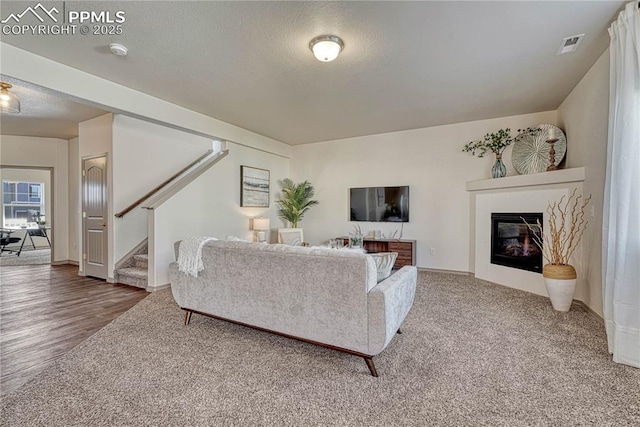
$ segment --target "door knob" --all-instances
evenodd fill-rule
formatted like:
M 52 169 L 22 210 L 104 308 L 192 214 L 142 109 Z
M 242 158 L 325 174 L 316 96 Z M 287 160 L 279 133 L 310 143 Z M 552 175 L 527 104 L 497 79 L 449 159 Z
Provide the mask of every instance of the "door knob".
M 106 227 L 106 223 L 100 223 L 100 226 L 105 227 Z

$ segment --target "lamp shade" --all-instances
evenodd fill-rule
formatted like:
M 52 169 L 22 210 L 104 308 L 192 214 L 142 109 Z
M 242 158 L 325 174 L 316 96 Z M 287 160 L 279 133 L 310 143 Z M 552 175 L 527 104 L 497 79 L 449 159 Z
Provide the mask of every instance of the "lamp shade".
M 0 82 L 0 111 L 3 113 L 11 113 L 15 114 L 20 113 L 20 101 L 18 97 L 14 94 L 7 90 L 13 86 L 11 84 Z
M 258 231 L 266 231 L 270 229 L 270 219 L 268 218 L 264 218 L 260 217 L 258 218 L 254 218 L 253 221 L 253 230 Z

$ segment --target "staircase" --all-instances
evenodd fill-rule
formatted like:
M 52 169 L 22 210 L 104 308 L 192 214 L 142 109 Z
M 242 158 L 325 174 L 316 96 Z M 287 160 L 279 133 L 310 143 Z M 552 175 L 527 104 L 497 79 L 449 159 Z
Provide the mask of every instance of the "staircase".
M 168 255 L 172 255 L 173 249 L 170 245 L 160 248 L 154 246 L 148 247 L 149 236 L 142 232 L 148 228 L 139 226 L 141 220 L 154 221 L 155 210 L 230 153 L 226 146 L 226 141 L 212 141 L 212 148 L 199 158 L 147 193 L 115 215 L 117 219 L 116 230 L 132 230 L 133 226 L 137 227 L 135 235 L 127 236 L 131 239 L 136 238 L 145 238 L 116 264 L 113 273 L 115 282 L 142 288 L 150 292 L 165 287 L 169 283 L 157 283 L 159 268 L 152 264 L 152 274 L 149 274 L 148 253 L 155 255 L 155 259 L 166 259 Z M 138 206 L 146 210 L 146 219 L 141 215 L 124 217 Z M 162 281 L 166 282 L 166 272 L 162 270 Z M 216 142 L 220 145 L 215 148 Z
M 146 253 L 134 254 L 122 267 L 115 269 L 116 282 L 133 286 L 145 289 L 147 288 L 148 280 L 148 254 Z

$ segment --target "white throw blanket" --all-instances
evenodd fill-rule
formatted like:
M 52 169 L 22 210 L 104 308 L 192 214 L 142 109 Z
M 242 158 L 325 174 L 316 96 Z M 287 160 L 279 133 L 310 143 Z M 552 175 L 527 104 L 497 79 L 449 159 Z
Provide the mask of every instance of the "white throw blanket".
M 179 270 L 191 276 L 196 277 L 198 276 L 198 272 L 204 269 L 202 258 L 202 249 L 205 243 L 212 240 L 217 240 L 216 238 L 210 237 L 190 237 L 181 241 L 179 248 L 178 264 Z

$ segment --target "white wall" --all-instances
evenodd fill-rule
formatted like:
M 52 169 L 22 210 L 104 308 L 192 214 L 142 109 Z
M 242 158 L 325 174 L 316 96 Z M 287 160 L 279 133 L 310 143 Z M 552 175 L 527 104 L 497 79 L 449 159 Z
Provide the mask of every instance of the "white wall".
M 192 236 L 210 236 L 223 239 L 230 235 L 249 240 L 253 239 L 253 233 L 250 229 L 250 218 L 260 216 L 270 218 L 272 231 L 269 237 L 270 242 L 276 242 L 275 231 L 280 225 L 274 201 L 279 194 L 277 182 L 289 176 L 289 159 L 236 144 L 228 143 L 229 155 L 223 159 L 185 188 L 154 211 L 150 211 L 152 218 L 151 223 L 155 230 L 155 240 L 150 240 L 150 273 L 149 282 L 151 286 L 160 286 L 168 283 L 168 265 L 175 260 L 173 248 L 174 242 Z M 270 196 L 270 206 L 266 208 L 252 208 L 240 207 L 240 165 L 246 165 L 270 170 L 271 191 Z M 155 247 L 155 257 L 151 255 L 154 252 L 151 247 Z
M 7 166 L 53 167 L 53 216 L 46 219 L 53 231 L 53 251 L 52 262 L 64 262 L 69 259 L 68 220 L 68 144 L 66 140 L 51 138 L 12 136 L 2 135 L 0 139 L 0 165 Z
M 114 213 L 124 209 L 212 148 L 212 139 L 195 135 L 121 115 L 115 115 L 113 125 L 113 165 L 115 172 L 113 178 L 113 195 Z M 147 237 L 147 211 L 138 207 L 122 217 L 115 219 L 113 254 L 116 263 L 133 248 Z
M 68 141 L 68 189 L 69 205 L 68 209 L 69 251 L 69 260 L 78 263 L 80 259 L 81 235 L 82 227 L 81 220 L 81 186 L 80 163 L 79 138 L 77 137 Z
M 556 111 L 463 123 L 297 146 L 293 147 L 292 174 L 295 180 L 308 180 L 316 187 L 316 199 L 321 203 L 312 209 L 301 223 L 305 231 L 305 239 L 312 244 L 318 244 L 336 236 L 347 234 L 354 224 L 360 224 L 363 230 L 381 229 L 386 235 L 399 228 L 398 224 L 349 222 L 348 217 L 348 188 L 355 187 L 410 185 L 410 222 L 404 225 L 404 238 L 417 240 L 417 263 L 419 267 L 464 271 L 470 271 L 470 238 L 473 234 L 470 217 L 470 198 L 465 188 L 466 181 L 490 178 L 494 157 L 477 158 L 461 151 L 466 142 L 481 138 L 488 132 L 507 127 L 514 130 L 543 123 L 556 124 Z M 516 174 L 510 161 L 511 155 L 510 147 L 503 156 L 510 176 Z M 430 255 L 430 247 L 435 249 L 435 255 Z
M 114 234 L 114 207 L 112 202 L 113 198 L 113 166 L 112 143 L 112 132 L 113 114 L 107 114 L 78 124 L 79 135 L 78 160 L 77 170 L 82 171 L 82 158 L 107 154 L 107 174 L 108 196 L 109 200 L 108 207 L 108 211 L 107 232 L 109 244 L 109 248 L 113 248 Z M 114 263 L 113 250 L 108 250 L 108 277 L 113 279 L 113 267 Z M 82 233 L 80 233 L 79 239 L 80 255 L 82 252 Z M 83 268 L 82 261 L 80 264 L 80 271 L 82 274 Z M 81 228 L 82 226 L 81 211 L 79 221 Z M 81 190 L 81 181 L 79 184 Z
M 568 148 L 567 167 L 585 166 L 584 193 L 593 195 L 589 209 L 589 223 L 583 239 L 585 275 L 586 283 L 582 297 L 584 302 L 597 313 L 602 315 L 602 219 L 607 153 L 609 86 L 609 50 L 607 50 L 592 67 L 561 105 L 558 110 L 558 125 L 566 131 Z

